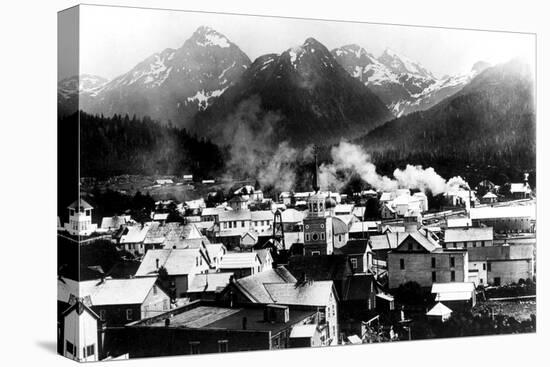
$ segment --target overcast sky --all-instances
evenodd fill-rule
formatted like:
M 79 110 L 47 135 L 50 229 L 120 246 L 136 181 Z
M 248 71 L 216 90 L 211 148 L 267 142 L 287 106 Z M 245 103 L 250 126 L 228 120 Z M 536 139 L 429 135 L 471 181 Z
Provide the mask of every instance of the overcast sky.
M 483 60 L 493 63 L 503 62 L 515 57 L 521 57 L 533 65 L 535 57 L 535 36 L 529 34 L 399 26 L 362 23 L 276 18 L 143 9 L 91 6 L 83 6 L 80 18 L 80 72 L 102 76 L 111 79 L 128 71 L 143 59 L 166 48 L 179 48 L 200 25 L 208 25 L 223 34 L 242 49 L 252 60 L 265 53 L 280 53 L 289 48 L 303 43 L 306 38 L 314 37 L 329 49 L 352 43 L 360 45 L 375 56 L 379 56 L 385 48 L 389 48 L 422 64 L 437 76 L 450 75 L 467 72 L 476 61 Z M 71 75 L 60 75 L 61 79 Z

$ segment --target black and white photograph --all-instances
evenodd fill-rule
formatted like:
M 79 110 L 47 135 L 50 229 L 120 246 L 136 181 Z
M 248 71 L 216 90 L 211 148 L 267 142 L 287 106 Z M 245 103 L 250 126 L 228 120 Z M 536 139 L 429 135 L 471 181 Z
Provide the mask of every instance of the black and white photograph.
M 57 13 L 57 354 L 79 362 L 111 361 L 137 358 L 337 346 L 411 341 L 537 333 L 537 183 L 537 41 L 535 33 L 159 9 L 88 5 L 79 5 Z

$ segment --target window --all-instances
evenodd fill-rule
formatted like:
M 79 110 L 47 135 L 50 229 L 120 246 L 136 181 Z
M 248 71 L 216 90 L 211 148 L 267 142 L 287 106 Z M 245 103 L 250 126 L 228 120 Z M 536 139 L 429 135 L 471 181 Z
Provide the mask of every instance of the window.
M 189 342 L 190 346 L 190 353 L 193 354 L 200 354 L 200 342 Z
M 483 278 L 480 278 L 480 284 L 483 284 Z
M 437 258 L 433 257 L 431 259 L 431 267 L 434 268 L 436 267 L 436 259 Z
M 320 235 L 321 240 L 325 240 L 325 233 L 323 232 L 321 232 Z
M 95 353 L 95 344 L 91 344 L 93 345 L 90 345 L 85 348 L 85 352 L 84 356 L 93 356 Z
M 324 228 L 324 224 L 320 224 L 320 228 Z
M 228 352 L 228 341 L 226 340 L 219 340 L 218 343 L 218 350 L 221 354 L 222 353 Z
M 400 268 L 401 270 L 405 269 L 405 266 L 404 259 L 400 259 Z
M 320 255 L 320 251 L 313 251 L 310 253 L 314 256 L 316 256 Z
M 483 263 L 482 267 L 483 265 L 483 270 L 486 270 L 486 263 Z
M 133 312 L 133 310 L 131 309 L 127 309 L 126 312 L 126 316 L 127 320 L 132 320 Z
M 336 315 L 335 312 L 335 307 L 336 309 L 335 305 L 332 305 L 332 316 L 334 317 Z
M 308 233 L 305 234 L 305 239 L 306 241 L 310 241 L 310 234 Z
M 66 351 L 71 354 L 74 355 L 76 355 L 76 348 L 72 343 L 67 340 L 66 343 Z
M 196 266 L 199 266 L 199 259 L 200 258 L 196 257 Z
M 450 257 L 450 267 L 454 267 L 455 265 L 455 259 L 454 257 Z
M 436 282 L 436 277 L 437 279 L 436 274 L 436 272 L 434 272 L 436 271 L 432 272 L 432 282 Z
M 106 319 L 106 310 L 100 310 L 99 314 L 100 318 L 101 321 L 105 321 Z
M 153 295 L 157 295 L 157 289 L 156 285 L 153 285 Z
M 241 221 L 241 227 L 243 227 L 244 229 L 245 225 L 245 221 Z
M 484 241 L 482 242 L 481 243 L 481 247 L 485 247 L 485 241 Z
M 455 270 L 451 271 L 451 281 L 454 282 L 455 280 L 455 271 L 453 271 Z
M 410 243 L 408 245 L 408 250 L 411 251 L 413 250 L 413 245 L 414 244 Z
M 312 234 L 312 240 L 315 241 L 319 240 L 319 234 L 315 232 Z
M 487 271 L 490 271 L 488 272 L 492 271 L 491 268 L 491 263 L 487 263 Z
M 448 248 L 447 247 L 446 243 L 442 243 L 442 248 L 444 249 Z
M 338 235 L 338 239 L 341 243 L 342 239 L 342 235 Z
M 353 269 L 357 269 L 357 259 L 355 258 L 351 258 L 350 260 L 352 268 Z

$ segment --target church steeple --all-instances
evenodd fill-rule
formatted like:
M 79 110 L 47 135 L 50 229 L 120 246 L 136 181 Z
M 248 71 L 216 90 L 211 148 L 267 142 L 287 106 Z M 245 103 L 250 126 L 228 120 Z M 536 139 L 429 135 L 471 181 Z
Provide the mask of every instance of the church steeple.
M 314 164 L 315 166 L 314 170 L 313 181 L 312 186 L 315 193 L 319 192 L 320 187 L 319 184 L 318 169 L 317 154 L 318 150 L 317 146 L 314 146 L 313 150 L 314 154 Z

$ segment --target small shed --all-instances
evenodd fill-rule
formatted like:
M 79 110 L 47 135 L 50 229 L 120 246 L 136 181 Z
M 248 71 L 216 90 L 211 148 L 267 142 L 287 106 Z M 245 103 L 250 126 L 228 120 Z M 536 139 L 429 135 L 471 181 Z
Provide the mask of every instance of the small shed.
M 430 309 L 426 314 L 428 318 L 440 320 L 440 321 L 444 322 L 449 319 L 452 313 L 452 310 L 440 302 L 438 302 L 435 306 Z

